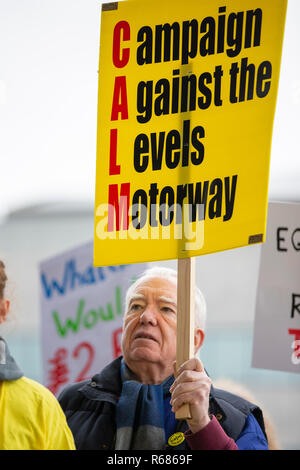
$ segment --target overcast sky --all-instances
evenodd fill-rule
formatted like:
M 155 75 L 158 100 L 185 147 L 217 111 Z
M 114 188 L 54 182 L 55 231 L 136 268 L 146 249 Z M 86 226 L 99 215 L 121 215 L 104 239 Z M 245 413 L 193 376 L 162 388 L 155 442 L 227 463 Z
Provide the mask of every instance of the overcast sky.
M 10 211 L 26 205 L 42 202 L 68 200 L 83 200 L 93 204 L 95 183 L 98 68 L 101 2 L 94 0 L 0 0 L 0 160 L 1 164 L 0 203 L 0 217 Z M 300 0 L 289 0 L 279 90 L 273 136 L 269 193 L 271 199 L 300 200 L 300 163 L 299 152 L 300 116 Z

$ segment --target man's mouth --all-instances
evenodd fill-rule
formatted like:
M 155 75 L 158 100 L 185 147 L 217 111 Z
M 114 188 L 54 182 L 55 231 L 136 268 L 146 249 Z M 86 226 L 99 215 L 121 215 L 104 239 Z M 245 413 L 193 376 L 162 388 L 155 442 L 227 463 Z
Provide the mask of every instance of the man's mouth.
M 146 339 L 151 340 L 157 342 L 158 342 L 156 338 L 153 336 L 149 334 L 145 333 L 139 333 L 135 335 L 134 340 L 139 339 Z

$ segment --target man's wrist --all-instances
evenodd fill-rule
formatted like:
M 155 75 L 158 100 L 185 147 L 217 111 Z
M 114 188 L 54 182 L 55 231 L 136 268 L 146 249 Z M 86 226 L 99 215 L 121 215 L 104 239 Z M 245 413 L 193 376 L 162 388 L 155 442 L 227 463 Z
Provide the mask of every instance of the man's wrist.
M 211 419 L 210 419 L 209 415 L 207 415 L 197 425 L 189 424 L 189 428 L 192 433 L 194 434 L 200 431 L 206 427 L 210 422 Z
M 193 450 L 238 450 L 236 443 L 227 435 L 217 420 L 215 416 L 211 415 L 211 419 L 208 425 L 201 430 L 196 433 L 192 433 L 191 430 L 186 431 L 184 434 L 186 438 L 188 446 Z

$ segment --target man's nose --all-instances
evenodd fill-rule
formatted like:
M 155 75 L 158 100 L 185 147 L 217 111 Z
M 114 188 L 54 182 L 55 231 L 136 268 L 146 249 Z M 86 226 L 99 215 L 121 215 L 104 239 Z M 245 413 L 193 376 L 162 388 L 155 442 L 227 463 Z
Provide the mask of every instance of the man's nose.
M 151 324 L 152 326 L 156 326 L 157 324 L 157 309 L 153 306 L 149 306 L 151 305 L 147 306 L 143 313 L 141 314 L 140 319 L 140 323 L 145 325 L 147 324 Z

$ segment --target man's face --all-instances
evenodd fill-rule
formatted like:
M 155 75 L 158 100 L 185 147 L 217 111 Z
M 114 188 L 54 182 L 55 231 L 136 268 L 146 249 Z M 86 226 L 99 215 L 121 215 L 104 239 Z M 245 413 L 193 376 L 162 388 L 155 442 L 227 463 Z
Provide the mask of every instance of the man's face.
M 171 367 L 176 358 L 176 336 L 177 288 L 176 284 L 166 279 L 160 278 L 153 278 L 142 283 L 135 288 L 129 304 L 128 310 L 125 314 L 122 339 L 122 348 L 125 361 L 130 367 L 130 363 L 134 361 L 139 361 L 160 364 L 165 367 Z

